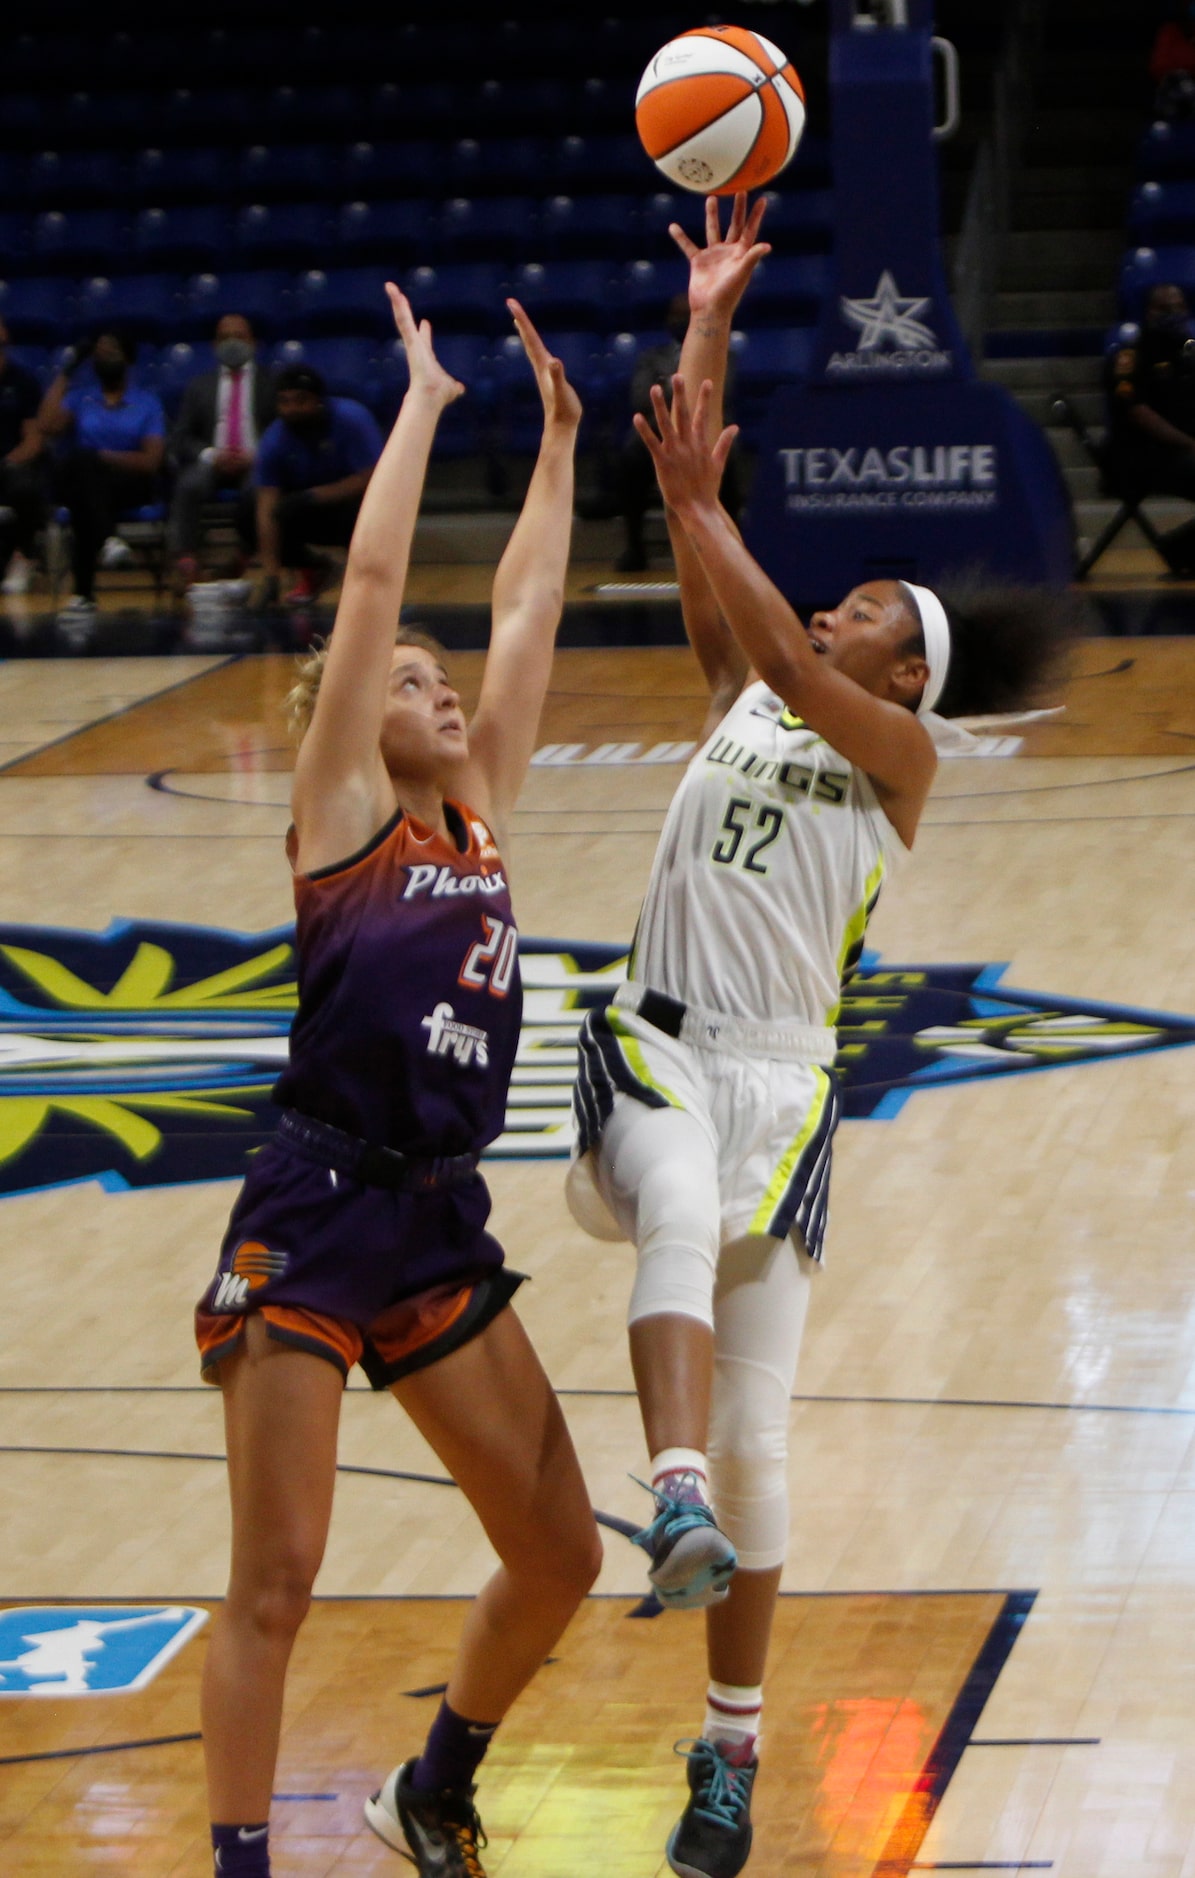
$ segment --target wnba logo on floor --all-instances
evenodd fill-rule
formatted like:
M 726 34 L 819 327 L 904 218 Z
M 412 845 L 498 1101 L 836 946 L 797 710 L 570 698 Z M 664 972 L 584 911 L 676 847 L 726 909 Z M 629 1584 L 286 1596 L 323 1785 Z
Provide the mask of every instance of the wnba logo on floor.
M 990 442 L 897 444 L 886 448 L 875 446 L 806 446 L 780 449 L 777 453 L 783 477 L 785 507 L 790 511 L 809 510 L 847 511 L 992 509 L 998 503 L 998 452 Z

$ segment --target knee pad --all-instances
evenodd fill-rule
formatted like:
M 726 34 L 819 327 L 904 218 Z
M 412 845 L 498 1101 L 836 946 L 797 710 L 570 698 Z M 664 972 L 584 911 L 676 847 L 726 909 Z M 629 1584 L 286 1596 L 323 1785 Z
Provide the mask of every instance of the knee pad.
M 716 1272 L 718 1223 L 683 1208 L 665 1209 L 657 1220 L 645 1220 L 640 1210 L 637 1269 L 628 1310 L 628 1325 L 658 1314 L 677 1314 L 695 1318 L 712 1330 L 714 1322 L 713 1297 Z
M 708 1455 L 711 1494 L 719 1524 L 735 1545 L 742 1568 L 766 1571 L 784 1562 L 789 1534 L 789 1502 L 787 1478 L 789 1395 L 782 1379 L 770 1368 L 744 1358 L 717 1356 Z

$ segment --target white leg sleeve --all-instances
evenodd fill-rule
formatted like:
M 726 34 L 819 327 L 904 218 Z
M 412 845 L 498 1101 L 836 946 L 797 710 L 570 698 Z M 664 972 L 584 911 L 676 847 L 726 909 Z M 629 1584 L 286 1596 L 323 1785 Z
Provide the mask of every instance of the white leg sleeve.
M 708 1455 L 712 1501 L 720 1526 L 734 1542 L 743 1569 L 765 1571 L 784 1562 L 789 1532 L 787 1457 L 790 1402 L 812 1280 L 812 1262 L 791 1243 L 753 1234 L 722 1248 L 715 1299 L 715 1374 Z
M 685 1110 L 650 1108 L 631 1097 L 619 1096 L 605 1128 L 595 1160 L 599 1190 L 624 1233 L 638 1248 L 638 1265 L 628 1313 L 628 1323 L 666 1312 L 687 1316 L 713 1327 L 713 1296 L 720 1235 L 720 1202 L 716 1157 L 706 1130 Z

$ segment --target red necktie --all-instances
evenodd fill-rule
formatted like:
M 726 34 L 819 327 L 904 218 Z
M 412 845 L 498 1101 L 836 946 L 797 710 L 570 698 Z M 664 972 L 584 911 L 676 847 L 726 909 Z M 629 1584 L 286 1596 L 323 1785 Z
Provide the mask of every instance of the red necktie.
M 243 447 L 243 371 L 236 371 L 231 374 L 230 391 L 227 409 L 226 428 L 226 450 L 240 452 Z

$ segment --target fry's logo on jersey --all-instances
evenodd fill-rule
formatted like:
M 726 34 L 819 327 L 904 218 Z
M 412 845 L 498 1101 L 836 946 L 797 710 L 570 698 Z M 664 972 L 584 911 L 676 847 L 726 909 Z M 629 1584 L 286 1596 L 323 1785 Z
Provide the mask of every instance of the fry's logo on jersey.
M 293 927 L 255 934 L 143 921 L 116 923 L 105 933 L 0 925 L 0 1195 L 95 1181 L 110 1191 L 242 1177 L 277 1125 L 272 1089 L 288 1055 L 288 1035 L 297 1003 Z M 847 1120 L 885 1120 L 921 1091 L 926 1097 L 956 1082 L 1026 1074 L 1195 1045 L 1195 1017 L 1114 1006 L 1006 987 L 999 964 L 889 964 L 868 952 L 843 993 L 836 1065 Z M 486 1151 L 491 1159 L 566 1157 L 572 1144 L 571 1100 L 579 1028 L 589 1008 L 607 1003 L 627 972 L 627 948 L 607 943 L 525 939 L 476 900 L 479 933 L 462 966 L 462 998 L 480 990 L 498 997 L 514 982 L 516 959 L 523 986 L 523 1022 L 502 1132 Z M 485 1032 L 457 1021 L 452 1003 L 443 1002 L 424 1019 L 429 1053 L 481 1071 Z M 239 1245 L 220 1293 L 220 1309 L 236 1309 L 276 1272 L 286 1253 L 250 1240 Z M 729 824 L 723 859 L 759 858 L 768 832 L 741 817 L 738 852 Z
M 430 1015 L 421 1020 L 422 1027 L 428 1031 L 427 1054 L 435 1056 L 453 1055 L 462 1067 L 475 1066 L 482 1069 L 488 1068 L 488 1039 L 485 1030 L 456 1021 L 452 1005 L 441 1001 Z
M 451 866 L 424 863 L 407 868 L 408 880 L 402 896 L 404 901 L 411 900 L 429 892 L 432 898 L 480 893 L 490 895 L 504 891 L 506 884 L 502 871 L 489 875 L 460 874 Z

